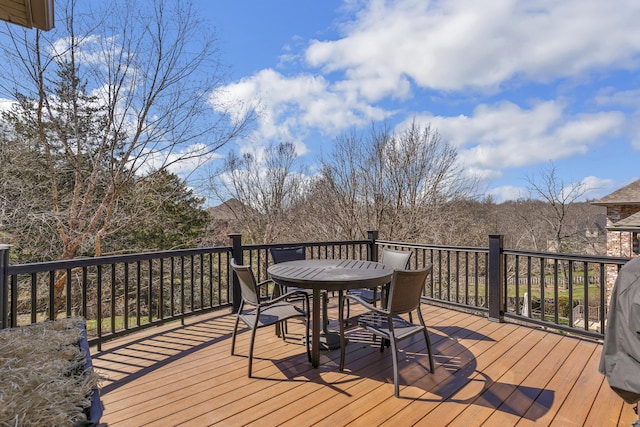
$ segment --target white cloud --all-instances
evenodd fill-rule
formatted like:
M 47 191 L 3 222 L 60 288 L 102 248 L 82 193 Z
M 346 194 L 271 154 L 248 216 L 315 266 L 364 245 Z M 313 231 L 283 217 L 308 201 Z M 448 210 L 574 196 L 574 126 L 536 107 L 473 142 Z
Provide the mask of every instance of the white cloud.
M 640 65 L 640 2 L 621 0 L 614 5 L 600 0 L 499 0 L 487 2 L 472 0 L 373 0 L 368 2 L 355 0 L 344 3 L 356 14 L 347 17 L 340 29 L 341 37 L 331 40 L 312 40 L 304 53 L 307 67 L 287 76 L 284 72 L 302 64 L 297 53 L 287 49 L 282 73 L 266 69 L 225 87 L 212 98 L 215 102 L 238 102 L 237 115 L 241 117 L 246 106 L 256 107 L 260 113 L 258 128 L 249 140 L 259 147 L 273 140 L 294 142 L 300 154 L 306 153 L 309 133 L 316 131 L 329 138 L 347 129 L 402 116 L 400 127 L 413 120 L 432 126 L 457 149 L 467 173 L 484 182 L 490 182 L 502 177 L 504 169 L 520 168 L 585 154 L 622 135 L 634 149 L 640 150 L 640 138 L 633 139 L 633 118 L 624 116 L 631 110 L 640 111 L 636 89 L 615 88 L 615 78 L 606 82 L 603 90 L 593 82 L 618 70 L 636 70 Z M 516 187 L 501 187 L 492 191 L 501 198 L 511 198 L 523 189 Z
M 516 200 L 527 197 L 528 193 L 526 189 L 522 187 L 511 186 L 505 185 L 507 186 L 502 186 L 492 189 L 487 193 L 494 198 L 497 203 L 503 202 L 507 200 Z
M 587 176 L 580 181 L 569 185 L 562 189 L 563 193 L 567 194 L 578 185 L 582 186 L 580 190 L 583 195 L 575 201 L 585 201 L 598 199 L 620 188 L 626 184 L 622 184 L 610 179 L 604 179 L 593 176 Z M 507 185 L 493 188 L 487 192 L 499 203 L 508 200 L 517 200 L 523 198 L 527 198 L 531 196 L 529 189 L 522 187 Z
M 545 82 L 567 76 L 573 76 L 605 66 L 636 67 L 640 44 L 640 27 L 635 24 L 640 17 L 640 2 L 626 1 L 613 7 L 599 0 L 540 1 L 533 3 L 521 0 L 478 2 L 473 0 L 429 1 L 417 0 L 359 2 L 365 6 L 343 29 L 344 36 L 338 40 L 312 41 L 305 52 L 308 64 L 321 70 L 322 75 L 300 74 L 289 77 L 268 68 L 214 93 L 214 103 L 237 102 L 236 114 L 241 118 L 249 105 L 260 110 L 259 128 L 252 139 L 296 141 L 300 148 L 309 128 L 337 134 L 347 128 L 388 118 L 397 113 L 371 104 L 388 98 L 407 100 L 412 94 L 412 84 L 425 88 L 449 91 L 465 91 L 471 88 L 496 91 L 510 79 Z M 527 110 L 506 101 L 478 106 L 471 117 L 433 117 L 434 126 L 461 150 L 469 165 L 481 168 L 525 165 L 585 152 L 589 146 L 607 133 L 619 132 L 623 119 L 617 112 L 568 117 L 564 112 L 565 105 L 559 102 L 541 102 Z M 604 93 L 598 103 L 607 102 Z
M 80 36 L 76 33 L 74 42 L 78 45 L 74 52 L 76 61 L 86 64 L 96 65 L 106 67 L 112 60 L 112 58 L 117 57 L 122 54 L 122 47 L 118 45 L 118 37 L 113 36 L 109 37 L 92 34 L 85 36 Z M 49 55 L 70 60 L 71 47 L 70 46 L 72 40 L 68 37 L 59 38 L 52 43 L 49 48 Z
M 603 67 L 637 68 L 640 49 L 640 3 L 634 0 L 619 0 L 613 4 L 600 0 L 529 1 L 511 0 L 484 2 L 473 0 L 431 1 L 417 0 L 386 1 L 371 1 L 345 29 L 346 36 L 338 40 L 312 42 L 306 53 L 307 63 L 326 72 L 343 71 L 347 81 L 359 86 L 359 93 L 371 100 L 399 94 L 406 96 L 407 87 L 404 83 L 408 78 L 420 87 L 444 90 L 462 90 L 466 88 L 493 89 L 513 78 L 547 82 L 562 77 L 572 76 Z
M 565 158 L 577 154 L 584 154 L 591 147 L 600 143 L 607 138 L 619 134 L 624 123 L 624 118 L 622 114 L 614 112 L 568 115 L 564 109 L 564 105 L 553 101 L 538 103 L 527 110 L 511 102 L 502 102 L 491 105 L 482 104 L 476 107 L 471 116 L 448 117 L 425 115 L 416 117 L 420 122 L 429 123 L 438 130 L 444 140 L 456 147 L 466 167 L 498 171 L 503 168 L 513 168 Z
M 604 179 L 593 176 L 588 176 L 583 178 L 580 183 L 585 191 L 582 201 L 597 199 L 603 197 L 620 188 L 623 186 L 611 179 Z
M 631 107 L 635 109 L 640 109 L 640 89 L 626 90 L 618 90 L 613 87 L 608 87 L 600 90 L 598 94 L 594 98 L 595 103 L 600 106 Z
M 16 102 L 16 101 L 10 99 L 0 98 L 0 112 L 3 111 L 9 111 Z
M 246 106 L 250 106 L 258 111 L 258 129 L 251 138 L 255 141 L 271 140 L 297 142 L 298 153 L 303 155 L 306 149 L 300 140 L 311 128 L 332 135 L 355 125 L 362 125 L 374 120 L 382 120 L 388 115 L 383 109 L 372 106 L 352 96 L 338 85 L 333 85 L 323 77 L 306 74 L 301 74 L 294 77 L 287 77 L 271 69 L 265 69 L 236 83 L 228 85 L 212 94 L 210 103 L 215 107 L 221 105 L 232 109 L 234 117 L 242 117 L 246 112 Z

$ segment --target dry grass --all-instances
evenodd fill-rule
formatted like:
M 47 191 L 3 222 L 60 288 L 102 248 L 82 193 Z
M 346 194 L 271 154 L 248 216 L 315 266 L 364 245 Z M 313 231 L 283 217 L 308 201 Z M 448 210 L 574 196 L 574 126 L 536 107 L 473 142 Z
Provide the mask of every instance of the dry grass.
M 83 425 L 87 419 L 85 409 L 91 405 L 90 397 L 91 391 L 98 386 L 99 376 L 91 370 L 85 373 L 86 358 L 83 350 L 78 346 L 82 337 L 81 328 L 84 321 L 80 317 L 47 322 L 16 328 L 0 330 L 0 426 Z

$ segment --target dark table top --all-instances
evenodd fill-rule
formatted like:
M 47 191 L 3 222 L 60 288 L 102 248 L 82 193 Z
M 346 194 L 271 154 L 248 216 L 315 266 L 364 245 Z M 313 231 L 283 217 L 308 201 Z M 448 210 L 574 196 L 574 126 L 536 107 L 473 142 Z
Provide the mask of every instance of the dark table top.
M 358 288 L 369 288 L 387 284 L 391 279 L 394 270 L 378 262 L 354 260 L 301 260 L 275 264 L 269 267 L 268 272 L 273 280 L 285 286 L 293 286 L 311 289 L 317 288 L 330 291 L 337 290 L 344 290 Z

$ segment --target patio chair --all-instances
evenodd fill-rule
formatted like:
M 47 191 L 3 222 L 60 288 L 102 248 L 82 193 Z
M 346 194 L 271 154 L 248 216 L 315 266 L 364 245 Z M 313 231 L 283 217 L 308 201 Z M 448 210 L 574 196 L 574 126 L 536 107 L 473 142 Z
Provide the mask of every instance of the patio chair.
M 295 247 L 271 248 L 269 250 L 274 263 L 279 263 L 291 261 L 304 260 L 306 259 L 305 250 L 305 246 L 293 246 Z M 322 303 L 322 318 L 325 319 L 325 323 L 326 325 L 327 313 L 328 294 L 326 290 L 321 291 Z M 312 296 L 313 290 L 295 287 L 289 287 L 285 289 L 280 286 L 277 292 L 298 291 L 306 292 L 310 298 Z M 284 327 L 286 331 L 286 321 Z
M 364 306 L 369 311 L 354 318 L 359 326 L 382 338 L 381 352 L 384 351 L 384 341 L 389 340 L 392 352 L 394 375 L 394 395 L 399 398 L 398 367 L 398 359 L 397 342 L 422 332 L 426 342 L 430 366 L 430 372 L 434 373 L 434 366 L 431 342 L 420 308 L 422 291 L 426 278 L 433 268 L 430 264 L 426 268 L 415 270 L 395 270 L 393 274 L 388 297 L 385 306 L 380 308 L 374 306 L 355 295 L 346 295 L 341 300 L 339 305 L 341 353 L 340 358 L 340 371 L 344 370 L 345 342 L 343 315 L 345 300 L 351 300 Z M 410 313 L 415 311 L 420 324 L 415 324 L 399 316 L 403 314 Z
M 241 293 L 241 302 L 238 310 L 233 332 L 231 346 L 231 355 L 234 355 L 236 334 L 240 319 L 251 329 L 251 335 L 249 347 L 248 366 L 248 377 L 252 377 L 252 366 L 254 342 L 257 328 L 278 324 L 292 318 L 302 318 L 305 324 L 306 336 L 307 357 L 311 362 L 311 356 L 309 342 L 309 332 L 310 308 L 308 295 L 304 292 L 297 291 L 287 292 L 279 296 L 266 299 L 260 298 L 260 287 L 267 285 L 271 281 L 265 281 L 257 284 L 251 267 L 246 265 L 238 265 L 233 258 L 230 264 L 240 283 Z M 301 308 L 286 300 L 291 297 L 299 297 L 303 299 L 303 307 Z M 285 341 L 285 332 L 282 328 L 281 335 Z M 246 306 L 254 307 L 245 311 Z
M 387 248 L 383 248 L 382 250 L 380 262 L 385 265 L 394 269 L 406 269 L 408 265 L 412 252 L 408 251 L 395 250 Z M 378 292 L 380 292 L 380 297 L 383 297 L 384 287 L 378 287 L 380 288 L 368 289 L 356 289 L 348 291 L 349 294 L 356 296 L 370 304 L 376 305 L 378 299 Z M 348 319 L 350 315 L 350 309 L 349 302 L 347 299 L 347 314 L 346 318 Z

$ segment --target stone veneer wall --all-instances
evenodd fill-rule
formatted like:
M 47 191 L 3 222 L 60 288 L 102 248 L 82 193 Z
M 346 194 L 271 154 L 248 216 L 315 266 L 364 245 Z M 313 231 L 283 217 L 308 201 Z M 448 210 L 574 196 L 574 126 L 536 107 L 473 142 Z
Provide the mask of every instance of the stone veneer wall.
M 636 256 L 633 251 L 633 232 L 628 232 L 608 231 L 607 232 L 607 256 L 620 257 L 632 257 Z M 617 222 L 630 216 L 640 211 L 640 207 L 636 206 L 614 205 L 612 206 L 607 206 L 607 228 L 613 225 Z M 606 278 L 607 290 L 607 299 L 609 298 L 617 277 L 617 268 L 614 266 L 607 266 Z

